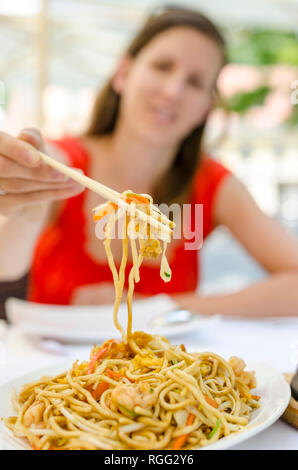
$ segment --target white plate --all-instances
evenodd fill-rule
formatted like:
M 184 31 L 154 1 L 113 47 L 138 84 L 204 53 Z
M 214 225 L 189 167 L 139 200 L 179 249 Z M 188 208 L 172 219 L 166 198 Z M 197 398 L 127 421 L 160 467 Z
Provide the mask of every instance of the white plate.
M 255 393 L 261 396 L 260 403 L 261 407 L 253 412 L 249 425 L 242 431 L 221 439 L 215 443 L 203 449 L 228 449 L 254 436 L 274 423 L 282 414 L 285 410 L 290 399 L 290 388 L 282 375 L 277 371 L 268 365 L 251 363 L 247 366 L 249 370 L 255 370 L 258 386 Z M 9 382 L 0 387 L 0 417 L 7 417 L 15 414 L 10 403 L 11 394 L 13 389 L 20 390 L 23 385 L 38 379 L 42 376 L 52 376 L 57 375 L 71 367 L 70 361 L 57 365 L 41 369 Z M 0 420 L 0 429 L 3 447 L 8 450 L 19 450 L 30 449 L 30 446 L 22 439 L 16 439 Z
M 23 333 L 35 336 L 55 339 L 70 342 L 87 342 L 92 343 L 118 336 L 113 321 L 113 306 L 109 305 L 89 306 L 59 306 L 34 303 L 10 297 L 5 304 L 7 316 L 11 324 L 15 325 Z M 177 309 L 176 305 L 169 296 L 162 294 L 143 300 L 135 301 L 133 307 L 133 330 L 138 331 L 142 330 L 152 334 L 159 334 L 170 338 L 209 326 L 213 327 L 219 316 L 208 317 L 199 315 L 192 321 L 164 326 L 160 328 L 150 328 L 150 322 L 157 315 Z M 120 304 L 118 317 L 121 325 L 126 328 L 127 316 L 127 309 L 126 304 Z

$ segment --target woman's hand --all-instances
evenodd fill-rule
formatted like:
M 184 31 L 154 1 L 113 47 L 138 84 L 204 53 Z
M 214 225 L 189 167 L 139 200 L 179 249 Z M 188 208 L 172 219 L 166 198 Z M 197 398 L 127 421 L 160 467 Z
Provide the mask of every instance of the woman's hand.
M 39 131 L 32 129 L 24 129 L 17 139 L 3 132 L 0 132 L 0 214 L 7 215 L 15 211 L 43 202 L 49 202 L 72 197 L 82 192 L 83 187 L 51 167 L 42 162 L 37 150 L 45 151 L 45 143 Z

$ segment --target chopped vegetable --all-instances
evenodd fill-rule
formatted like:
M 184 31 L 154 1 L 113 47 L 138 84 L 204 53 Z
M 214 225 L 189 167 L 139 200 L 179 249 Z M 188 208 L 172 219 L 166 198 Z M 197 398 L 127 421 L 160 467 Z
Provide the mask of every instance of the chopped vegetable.
M 215 408 L 218 408 L 218 406 L 217 402 L 207 395 L 205 393 L 203 396 L 207 403 Z
M 123 375 L 116 371 L 114 371 L 111 369 L 107 368 L 106 371 L 107 375 L 111 378 L 116 380 L 124 377 Z
M 189 414 L 189 412 L 184 409 L 181 409 L 174 411 L 173 415 L 178 427 L 180 428 L 184 428 L 186 425 Z
M 175 364 L 177 364 L 173 369 L 181 368 L 180 367 L 180 361 L 176 361 L 178 362 Z
M 87 375 L 89 375 L 93 373 L 97 360 L 98 360 L 108 351 L 109 347 L 110 346 L 107 346 L 97 351 L 92 357 L 87 370 Z
M 172 450 L 180 450 L 186 441 L 188 436 L 188 434 L 186 434 L 178 437 L 175 441 L 173 445 Z M 186 426 L 190 426 L 193 423 L 195 416 L 194 414 L 190 414 L 187 420 L 186 425 Z
M 111 346 L 115 343 L 119 343 L 119 340 L 113 339 L 111 339 L 104 342 L 104 344 L 105 346 L 98 350 L 92 357 L 87 370 L 87 375 L 89 375 L 93 373 L 94 371 L 95 365 L 98 359 L 100 359 L 106 352 L 110 350 Z
M 100 220 L 107 215 L 110 214 L 115 211 L 118 210 L 118 206 L 115 203 L 111 202 L 104 207 L 101 207 L 99 211 L 98 209 L 98 212 L 95 212 L 93 216 L 94 221 L 96 222 L 99 220 Z
M 109 388 L 109 384 L 106 382 L 103 382 L 99 383 L 95 390 L 94 389 L 91 393 L 94 399 L 97 400 L 98 400 L 105 391 Z
M 217 419 L 216 425 L 214 427 L 210 433 L 209 432 L 208 439 L 211 439 L 215 434 L 219 427 L 221 423 L 220 419 Z
M 114 371 L 111 369 L 107 368 L 106 371 L 107 375 L 111 378 L 115 380 L 117 380 L 121 378 L 127 378 L 130 382 L 134 382 L 135 381 L 126 377 L 122 374 L 116 371 Z
M 154 391 L 154 389 L 152 388 L 150 388 L 150 393 L 153 393 Z
M 118 403 L 117 404 L 117 405 L 120 410 L 121 411 L 129 417 L 133 419 L 137 419 L 135 418 L 139 417 L 139 414 L 135 413 L 135 412 L 128 409 L 124 406 Z
M 165 272 L 164 273 L 165 276 L 170 278 L 171 276 L 169 273 Z
M 260 400 L 261 397 L 257 395 L 251 395 L 251 398 L 257 401 Z
M 147 205 L 151 203 L 150 202 L 149 199 L 145 197 L 135 193 L 129 193 L 125 194 L 125 199 L 127 203 L 131 203 L 133 202 L 138 203 L 142 203 Z

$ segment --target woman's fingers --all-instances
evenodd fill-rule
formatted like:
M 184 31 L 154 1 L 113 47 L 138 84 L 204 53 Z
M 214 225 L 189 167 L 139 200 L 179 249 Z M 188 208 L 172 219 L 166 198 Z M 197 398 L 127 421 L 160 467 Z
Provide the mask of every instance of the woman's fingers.
M 49 190 L 65 189 L 73 186 L 71 181 L 59 182 L 54 182 L 36 181 L 17 178 L 0 178 L 0 188 L 4 194 L 17 194 Z
M 8 214 L 13 211 L 28 206 L 72 197 L 83 191 L 83 187 L 63 174 L 42 162 L 38 150 L 44 150 L 44 142 L 41 134 L 36 129 L 23 129 L 18 139 L 0 131 L 0 214 Z
M 0 132 L 0 154 L 9 159 L 19 164 L 29 168 L 36 167 L 40 164 L 41 160 L 38 151 L 32 145 L 28 143 L 11 136 L 3 132 Z
M 24 129 L 20 134 L 18 139 L 0 131 L 0 173 L 1 177 L 12 178 L 16 178 L 36 180 L 57 181 L 64 181 L 68 178 L 56 170 L 42 162 L 38 150 L 44 151 L 44 141 L 41 134 L 38 130 L 29 128 L 31 129 Z
M 57 189 L 50 189 L 42 191 L 37 191 L 19 194 L 12 194 L 0 195 L 0 214 L 5 215 L 10 213 L 15 210 L 37 204 L 42 203 L 51 202 L 57 200 L 67 199 L 68 198 L 73 197 L 81 193 L 85 189 L 77 183 L 73 183 L 68 187 Z
M 35 168 L 24 167 L 8 158 L 0 155 L 0 174 L 2 178 L 14 178 L 34 180 L 40 181 L 55 182 L 66 181 L 68 177 L 58 171 L 43 163 Z
M 18 139 L 22 140 L 28 143 L 37 149 L 43 152 L 45 151 L 45 143 L 41 133 L 38 129 L 32 128 L 24 128 L 20 133 L 18 137 Z

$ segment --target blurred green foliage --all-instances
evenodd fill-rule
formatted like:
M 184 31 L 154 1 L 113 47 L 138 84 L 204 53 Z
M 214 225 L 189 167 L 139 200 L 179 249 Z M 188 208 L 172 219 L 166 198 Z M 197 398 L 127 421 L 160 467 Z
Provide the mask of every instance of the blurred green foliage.
M 298 34 L 294 32 L 287 32 L 271 30 L 246 30 L 235 33 L 228 33 L 227 47 L 228 59 L 229 62 L 259 67 L 277 65 L 298 66 Z M 264 82 L 263 86 L 259 87 L 252 91 L 248 92 L 240 92 L 235 94 L 231 97 L 224 100 L 221 104 L 227 110 L 239 113 L 244 115 L 252 106 L 262 106 L 271 90 L 271 88 Z M 294 105 L 292 114 L 286 121 L 287 124 L 296 126 L 298 123 L 298 105 Z M 289 90 L 289 100 L 290 98 L 290 88 Z
M 224 105 L 228 110 L 233 111 L 239 113 L 244 113 L 250 108 L 254 106 L 259 106 L 263 105 L 266 98 L 271 89 L 267 86 L 263 86 L 249 92 L 240 92 L 235 94 L 231 97 L 225 101 Z
M 293 110 L 290 117 L 286 120 L 286 124 L 293 126 L 298 126 L 298 104 L 292 106 Z
M 298 35 L 294 32 L 288 32 L 269 30 L 264 31 L 256 30 L 251 30 L 249 31 L 243 31 L 237 34 L 228 44 L 228 58 L 230 62 L 237 63 L 259 66 L 264 65 L 270 65 L 279 64 L 297 66 L 298 64 Z

